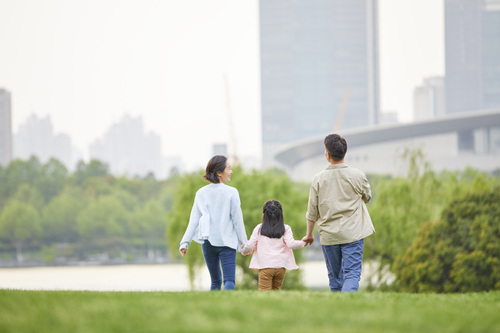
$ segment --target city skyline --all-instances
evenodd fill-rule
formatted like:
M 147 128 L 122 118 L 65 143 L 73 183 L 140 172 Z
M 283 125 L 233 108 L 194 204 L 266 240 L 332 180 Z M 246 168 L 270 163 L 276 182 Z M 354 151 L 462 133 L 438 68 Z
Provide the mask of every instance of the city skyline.
M 142 116 L 132 117 L 126 114 L 117 122 L 112 124 L 103 135 L 89 145 L 89 160 L 98 160 L 108 165 L 111 174 L 121 176 L 143 177 L 152 173 L 157 179 L 167 179 L 174 169 L 178 172 L 185 172 L 183 163 L 179 157 L 162 155 L 161 148 L 161 139 L 159 135 L 153 132 L 144 132 Z M 40 118 L 36 115 L 32 114 L 25 122 L 19 126 L 19 130 L 12 135 L 13 149 L 12 159 L 27 160 L 33 156 L 37 157 L 41 163 L 46 163 L 53 157 L 65 165 L 70 172 L 76 171 L 77 166 L 82 160 L 82 152 L 72 144 L 71 137 L 66 133 L 54 133 L 51 117 L 47 116 Z
M 238 2 L 214 1 L 207 4 L 202 1 L 194 1 L 184 4 L 153 1 L 142 3 L 136 1 L 112 2 L 80 2 L 48 1 L 41 4 L 34 1 L 20 4 L 12 1 L 0 0 L 0 43 L 2 50 L 0 69 L 0 86 L 12 93 L 13 132 L 33 113 L 40 116 L 51 115 L 56 133 L 69 133 L 76 146 L 84 150 L 125 114 L 143 117 L 145 129 L 162 135 L 164 155 L 175 156 L 182 155 L 189 169 L 203 167 L 210 156 L 214 144 L 227 143 L 229 154 L 248 155 L 260 155 L 260 115 L 258 33 L 258 14 L 257 1 Z M 402 121 L 411 120 L 412 90 L 425 77 L 444 74 L 442 37 L 443 1 L 410 1 L 380 0 L 381 87 L 381 111 L 398 111 Z M 237 142 L 232 142 L 228 127 L 231 120 Z M 406 56 L 407 52 L 416 54 L 413 60 Z M 398 73 L 405 72 L 404 78 L 395 79 Z M 418 49 L 433 51 L 418 55 Z M 405 95 L 406 102 L 396 100 Z M 417 25 L 424 18 L 426 25 Z

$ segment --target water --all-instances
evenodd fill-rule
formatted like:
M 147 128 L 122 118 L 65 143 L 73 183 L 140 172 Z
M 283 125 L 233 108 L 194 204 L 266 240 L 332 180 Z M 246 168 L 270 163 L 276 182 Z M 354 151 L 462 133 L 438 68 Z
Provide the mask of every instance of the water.
M 76 266 L 21 268 L 8 268 L 0 269 L 0 289 L 43 290 L 78 290 L 101 291 L 187 291 L 191 290 L 187 266 L 183 264 L 166 264 L 164 265 L 132 265 L 110 266 Z M 299 264 L 304 284 L 311 289 L 328 289 L 328 280 L 326 267 L 324 261 L 309 261 Z M 194 290 L 209 290 L 210 280 L 206 267 L 202 265 L 194 285 Z M 370 266 L 364 263 L 360 285 L 361 289 L 368 278 Z M 237 278 L 242 274 L 237 271 Z

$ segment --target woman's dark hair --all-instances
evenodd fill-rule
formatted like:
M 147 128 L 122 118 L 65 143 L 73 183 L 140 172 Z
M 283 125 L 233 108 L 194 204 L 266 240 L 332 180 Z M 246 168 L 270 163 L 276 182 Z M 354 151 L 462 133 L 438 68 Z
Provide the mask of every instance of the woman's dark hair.
M 324 144 L 326 149 L 335 162 L 341 161 L 344 157 L 347 151 L 347 144 L 345 139 L 339 135 L 337 134 L 329 134 L 324 140 Z
M 202 177 L 206 180 L 212 183 L 220 183 L 219 176 L 218 178 L 217 172 L 224 172 L 224 171 L 226 167 L 227 158 L 224 156 L 220 155 L 216 155 L 211 158 L 207 164 L 206 169 L 205 175 Z
M 266 236 L 270 238 L 280 238 L 284 235 L 285 231 L 284 221 L 282 207 L 279 201 L 274 200 L 270 200 L 265 203 L 263 207 L 262 228 L 261 226 L 260 234 Z

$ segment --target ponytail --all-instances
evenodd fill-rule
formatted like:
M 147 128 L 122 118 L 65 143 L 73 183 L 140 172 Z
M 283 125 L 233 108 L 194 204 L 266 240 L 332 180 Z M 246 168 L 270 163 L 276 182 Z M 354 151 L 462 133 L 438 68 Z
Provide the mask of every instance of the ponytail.
M 270 238 L 281 238 L 284 234 L 285 231 L 283 214 L 282 207 L 279 201 L 274 200 L 270 200 L 265 203 L 263 207 L 262 227 L 261 228 L 260 234 L 266 236 Z

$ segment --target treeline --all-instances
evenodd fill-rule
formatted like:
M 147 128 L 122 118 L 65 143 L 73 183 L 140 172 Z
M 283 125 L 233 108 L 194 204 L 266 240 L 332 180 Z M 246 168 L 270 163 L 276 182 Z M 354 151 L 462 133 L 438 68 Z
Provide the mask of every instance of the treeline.
M 94 159 L 88 163 L 80 162 L 73 173 L 69 173 L 66 167 L 56 159 L 52 159 L 42 164 L 36 156 L 26 161 L 14 160 L 6 167 L 0 167 L 0 261 L 9 263 L 13 261 L 19 264 L 32 262 L 55 263 L 96 260 L 113 262 L 133 261 L 143 258 L 150 260 L 158 260 L 166 257 L 165 231 L 166 227 L 166 213 L 172 205 L 175 177 L 165 181 L 157 181 L 152 174 L 142 178 L 115 177 L 110 174 L 108 165 Z
M 110 175 L 108 165 L 95 160 L 88 163 L 80 162 L 72 174 L 58 160 L 51 160 L 44 164 L 34 157 L 27 161 L 15 160 L 4 168 L 0 167 L 0 262 L 26 262 L 30 260 L 51 264 L 65 264 L 73 261 L 106 260 L 121 263 L 142 260 L 166 260 L 168 252 L 173 260 L 180 260 L 178 246 L 186 227 L 196 191 L 208 183 L 202 179 L 203 171 L 174 176 L 162 181 L 156 180 L 153 175 L 141 178 L 117 177 Z M 373 200 L 367 205 L 377 232 L 365 240 L 364 260 L 380 264 L 379 269 L 370 279 L 373 288 L 421 292 L 429 291 L 448 292 L 500 289 L 500 180 L 498 172 L 491 174 L 472 169 L 434 173 L 420 150 L 406 149 L 401 158 L 407 163 L 407 173 L 401 176 L 368 175 L 372 188 Z M 260 221 L 265 200 L 278 199 L 283 205 L 285 222 L 291 226 L 296 239 L 302 238 L 306 230 L 305 216 L 310 184 L 291 181 L 284 171 L 274 169 L 245 171 L 236 166 L 230 185 L 237 188 L 240 194 L 247 236 Z M 250 257 L 237 256 L 237 264 L 243 273 L 238 284 L 239 288 L 256 288 L 257 274 L 248 268 Z M 192 244 L 183 260 L 189 267 L 192 280 L 198 268 L 204 264 L 200 245 Z M 288 289 L 303 289 L 299 270 L 288 272 L 283 288 Z M 294 251 L 297 261 L 301 262 L 306 254 L 322 254 L 318 236 L 312 248 Z M 396 280 L 385 280 L 389 276 L 395 276 Z

